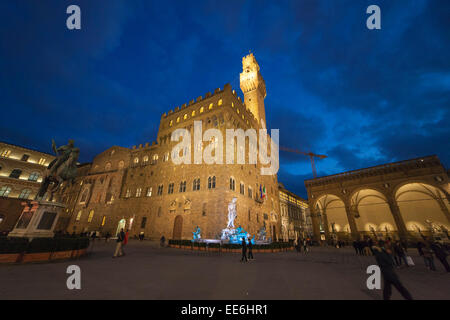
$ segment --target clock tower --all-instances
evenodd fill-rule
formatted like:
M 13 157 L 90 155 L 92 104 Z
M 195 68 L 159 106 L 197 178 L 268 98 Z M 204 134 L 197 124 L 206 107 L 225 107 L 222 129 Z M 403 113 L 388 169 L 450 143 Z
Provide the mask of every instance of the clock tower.
M 242 58 L 243 71 L 240 75 L 240 87 L 244 95 L 244 102 L 247 107 L 252 113 L 255 117 L 260 125 L 262 125 L 262 119 L 266 123 L 265 115 L 265 111 L 264 100 L 266 96 L 266 89 L 265 82 L 260 72 L 260 68 L 252 52 L 250 54 Z

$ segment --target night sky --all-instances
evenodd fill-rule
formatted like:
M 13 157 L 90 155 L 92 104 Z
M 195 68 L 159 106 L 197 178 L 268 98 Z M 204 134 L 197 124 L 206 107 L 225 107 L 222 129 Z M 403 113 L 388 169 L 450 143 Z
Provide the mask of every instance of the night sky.
M 239 74 L 242 70 L 241 59 L 251 50 L 258 60 L 267 88 L 266 109 L 268 127 L 280 129 L 280 143 L 284 146 L 328 155 L 329 159 L 317 161 L 319 174 L 324 175 L 433 154 L 437 154 L 446 167 L 450 161 L 450 0 L 375 0 L 217 1 L 79 0 L 63 1 L 1 0 L 0 5 L 0 66 L 1 140 L 51 153 L 51 138 L 61 145 L 71 137 L 81 149 L 80 162 L 90 162 L 96 154 L 114 145 L 127 147 L 155 140 L 161 114 L 228 83 L 242 96 L 239 87 Z M 279 180 L 296 193 L 305 197 L 303 181 L 312 177 L 309 159 L 299 155 L 282 153 Z M 82 29 L 74 32 L 66 28 L 66 8 L 71 4 L 79 4 L 82 14 Z M 373 3 L 381 6 L 382 30 L 366 29 L 366 8 Z

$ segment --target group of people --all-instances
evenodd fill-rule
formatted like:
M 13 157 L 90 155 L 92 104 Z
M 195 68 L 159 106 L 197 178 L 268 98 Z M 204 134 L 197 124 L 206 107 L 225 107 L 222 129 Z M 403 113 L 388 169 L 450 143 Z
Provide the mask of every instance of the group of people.
M 353 246 L 357 255 L 366 256 L 368 256 L 372 254 L 371 252 L 371 248 L 373 245 L 373 240 L 370 238 L 362 240 L 357 240 L 353 241 Z
M 445 268 L 446 272 L 450 272 L 450 266 L 447 260 L 448 253 L 446 248 L 438 242 L 427 241 L 425 237 L 424 242 L 417 242 L 417 248 L 419 255 L 423 257 L 425 265 L 427 269 L 433 271 L 437 271 L 434 263 L 434 255 L 438 259 Z
M 254 260 L 253 253 L 252 249 L 253 249 L 252 239 L 250 238 L 248 241 L 248 245 L 247 243 L 245 239 L 246 238 L 242 238 L 242 253 L 241 262 L 248 262 L 248 260 Z M 247 248 L 248 250 L 248 256 L 247 253 Z
M 305 254 L 309 252 L 309 247 L 311 247 L 312 243 L 311 244 L 311 239 L 307 238 L 303 239 L 299 237 L 296 242 L 295 245 L 296 250 L 300 253 L 302 250 L 303 248 L 303 251 Z
M 408 249 L 406 243 L 401 241 L 392 241 L 389 237 L 385 240 L 380 240 L 375 243 L 370 239 L 363 241 L 363 245 L 359 246 L 354 244 L 357 254 L 361 254 L 360 247 L 364 248 L 368 247 L 375 258 L 383 276 L 384 281 L 383 296 L 384 300 L 389 300 L 392 293 L 392 285 L 396 288 L 405 299 L 412 300 L 412 296 L 400 281 L 394 269 L 399 268 L 403 264 L 407 267 L 410 265 L 414 265 L 411 258 L 407 254 Z M 450 267 L 447 261 L 448 254 L 445 247 L 437 242 L 428 241 L 424 238 L 424 242 L 417 242 L 417 248 L 419 255 L 423 257 L 426 267 L 430 270 L 436 271 L 434 263 L 433 254 L 441 262 L 447 272 L 450 272 Z

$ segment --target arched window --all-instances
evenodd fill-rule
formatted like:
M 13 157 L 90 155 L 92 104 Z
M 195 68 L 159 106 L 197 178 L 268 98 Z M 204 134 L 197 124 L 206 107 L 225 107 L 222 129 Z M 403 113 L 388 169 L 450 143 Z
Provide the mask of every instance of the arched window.
M 134 159 L 134 164 L 138 164 L 139 163 L 139 159 L 140 158 L 136 157 Z
M 9 177 L 12 178 L 16 178 L 16 179 L 20 178 L 21 173 L 22 175 L 22 170 L 18 169 L 14 169 L 11 173 Z
M 170 120 L 169 125 L 171 128 L 173 125 L 173 120 Z
M 200 113 L 203 113 L 204 111 L 204 107 L 201 107 L 200 109 Z
M 196 114 L 196 111 L 194 109 L 192 112 L 192 116 L 193 118 Z
M 0 188 L 0 196 L 7 197 L 8 197 L 8 196 L 11 191 L 11 187 L 5 186 L 4 186 Z
M 105 166 L 105 171 L 107 171 L 111 170 L 111 163 L 108 162 Z
M 106 221 L 106 216 L 104 215 L 102 219 L 101 226 L 104 226 Z
M 179 192 L 185 192 L 186 190 L 186 181 L 182 181 L 180 184 L 180 187 Z
M 236 191 L 235 190 L 235 182 L 234 178 L 230 177 L 230 190 Z
M 146 164 L 148 163 L 149 157 L 148 156 L 144 156 L 143 159 L 143 163 Z
M 32 173 L 31 173 L 28 179 L 30 181 L 37 181 L 40 175 L 38 172 L 34 172 Z
M 180 117 L 177 117 L 176 122 L 179 123 L 180 121 Z
M 188 117 L 188 115 L 186 114 L 184 114 L 183 118 L 185 121 Z
M 10 156 L 11 152 L 11 150 L 6 149 L 2 151 L 1 156 L 7 158 Z
M 200 178 L 196 179 L 194 179 L 193 184 L 193 191 L 197 191 L 200 190 Z
M 218 106 L 221 106 L 223 104 L 223 100 L 221 98 L 218 103 Z
M 90 210 L 88 217 L 88 221 L 86 222 L 90 223 L 92 221 L 94 214 L 94 210 Z
M 210 103 L 209 107 L 208 108 L 210 111 L 213 107 L 213 103 Z
M 136 193 L 136 197 L 140 197 L 142 192 L 142 188 L 137 188 Z
M 5 216 L 1 214 L 0 215 L 0 224 L 5 220 Z
M 80 203 L 85 203 L 87 199 L 89 191 L 88 189 L 85 189 L 82 194 L 80 199 Z
M 120 162 L 119 160 L 118 167 L 119 169 L 123 169 L 124 167 L 124 162 L 122 159 Z
M 23 189 L 18 197 L 20 199 L 28 199 L 31 193 L 31 190 L 29 189 Z
M 208 189 L 214 189 L 216 185 L 216 177 L 214 176 L 210 177 L 208 179 Z
M 77 222 L 81 220 L 82 212 L 82 210 L 81 210 L 77 213 L 76 220 Z
M 105 202 L 108 204 L 112 204 L 114 201 L 114 197 L 112 193 L 112 184 L 113 178 L 110 179 L 112 180 L 110 180 L 106 195 Z

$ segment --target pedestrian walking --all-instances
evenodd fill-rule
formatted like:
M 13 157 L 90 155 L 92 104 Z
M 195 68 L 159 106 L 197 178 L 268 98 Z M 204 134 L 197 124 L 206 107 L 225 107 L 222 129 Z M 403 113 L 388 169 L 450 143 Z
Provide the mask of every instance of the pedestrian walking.
M 122 229 L 118 234 L 117 243 L 115 252 L 113 256 L 113 258 L 119 257 L 124 255 L 122 248 L 124 239 L 125 239 L 125 234 L 122 227 Z
M 306 239 L 304 240 L 303 241 L 303 248 L 304 254 L 307 254 L 308 250 L 308 243 Z
M 160 246 L 163 247 L 165 246 L 165 238 L 163 234 L 160 240 Z
M 248 260 L 254 260 L 252 249 L 252 238 L 249 239 L 248 250 Z
M 247 247 L 246 243 L 245 238 L 242 238 L 242 255 L 241 262 L 248 262 L 247 257 Z
M 384 247 L 385 243 L 384 241 L 379 241 L 378 246 L 373 246 L 372 251 L 377 263 L 380 268 L 384 280 L 383 295 L 383 300 L 390 300 L 392 293 L 392 287 L 393 285 L 406 300 L 414 300 L 409 292 L 403 285 L 395 272 L 394 266 L 394 262 L 391 255 L 387 251 Z
M 355 239 L 352 244 L 355 251 L 356 255 L 359 255 L 358 244 L 358 243 Z
M 427 269 L 434 271 L 436 271 L 436 268 L 434 263 L 433 252 L 429 245 L 424 245 L 422 248 L 423 255 L 426 267 L 427 267 Z
M 393 245 L 394 257 L 397 267 L 400 267 L 402 264 L 402 260 L 407 268 L 408 267 L 408 263 L 406 259 L 406 256 L 403 245 L 399 242 L 401 241 L 396 241 L 395 245 L 394 243 Z
M 432 250 L 433 251 L 436 257 L 441 263 L 444 267 L 446 271 L 446 272 L 450 272 L 450 267 L 448 262 L 447 261 L 447 257 L 448 255 L 446 251 L 439 243 L 435 242 L 434 242 L 430 244 L 431 251 Z

